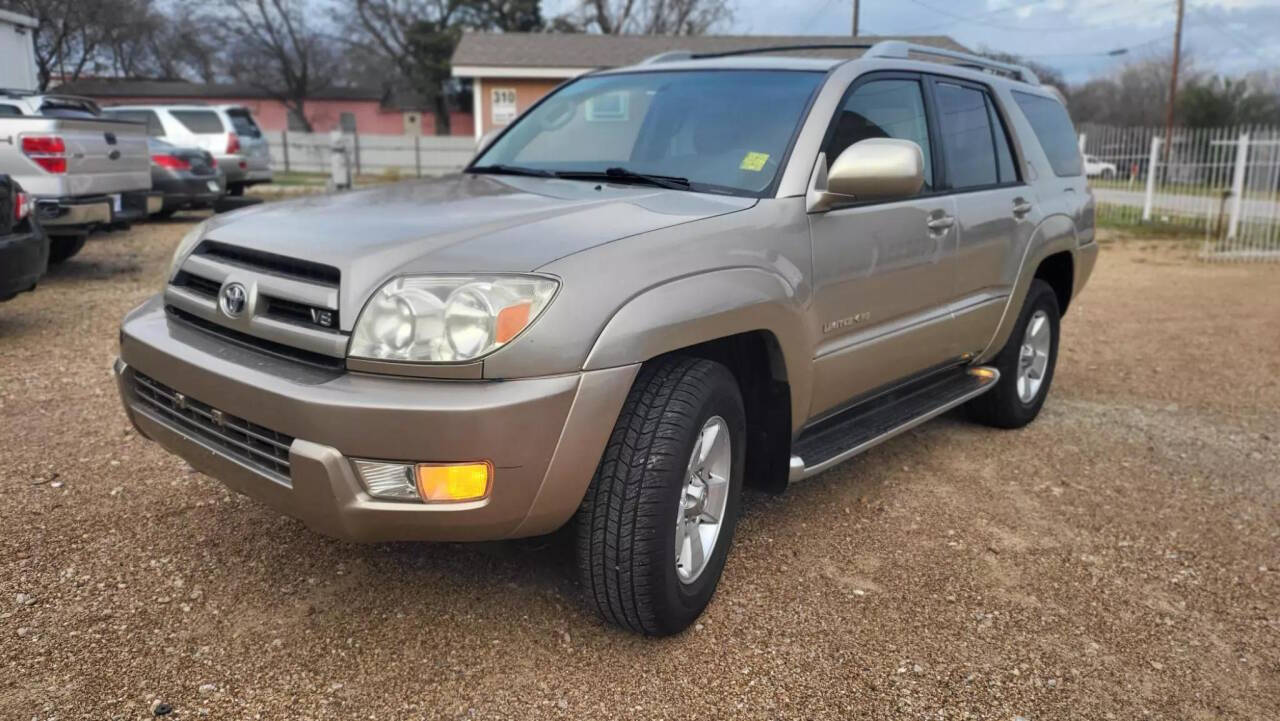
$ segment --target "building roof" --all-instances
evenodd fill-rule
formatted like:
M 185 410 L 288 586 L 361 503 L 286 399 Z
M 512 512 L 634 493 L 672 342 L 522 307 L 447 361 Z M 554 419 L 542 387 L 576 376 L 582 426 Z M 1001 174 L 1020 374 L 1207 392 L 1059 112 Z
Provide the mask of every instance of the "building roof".
M 247 84 L 214 84 L 172 80 L 89 78 L 61 84 L 55 89 L 60 93 L 73 94 L 99 99 L 116 97 L 123 98 L 177 98 L 186 99 L 271 98 L 269 94 L 261 89 Z M 381 101 L 383 94 L 379 89 L 344 87 L 336 87 L 315 92 L 308 98 L 315 100 L 356 100 Z
M 972 52 L 947 36 L 839 36 L 715 35 L 693 36 L 532 33 L 491 33 L 469 32 L 463 35 L 452 57 L 455 76 L 487 75 L 486 68 L 501 68 L 513 74 L 515 69 L 525 69 L 532 75 L 544 75 L 550 77 L 574 75 L 588 69 L 626 66 L 667 51 L 684 50 L 699 53 L 713 53 L 771 46 L 874 43 L 884 40 L 899 40 L 963 52 Z M 791 51 L 785 54 L 797 56 L 847 59 L 861 56 L 862 50 L 839 48 Z

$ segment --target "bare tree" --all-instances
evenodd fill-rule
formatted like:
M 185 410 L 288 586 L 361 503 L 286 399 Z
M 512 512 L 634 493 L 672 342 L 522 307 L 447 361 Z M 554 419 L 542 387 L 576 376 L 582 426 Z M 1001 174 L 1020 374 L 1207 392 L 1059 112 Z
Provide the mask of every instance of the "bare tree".
M 226 29 L 231 43 L 228 70 L 233 78 L 257 88 L 282 103 L 304 131 L 311 131 L 311 125 L 306 115 L 306 100 L 313 94 L 328 87 L 340 63 L 339 54 L 333 46 L 331 36 L 318 27 L 315 14 L 304 0 L 223 0 L 229 14 Z
M 730 21 L 733 14 L 730 0 L 581 0 L 580 6 L 566 19 L 576 24 L 584 31 L 596 31 L 606 34 L 635 34 L 696 35 L 703 34 Z
M 543 27 L 537 0 L 345 0 L 339 8 L 353 52 L 359 53 L 371 48 L 380 59 L 396 70 L 394 82 L 383 83 L 387 90 L 407 90 L 419 96 L 432 108 L 437 133 L 450 133 L 449 98 L 445 88 L 451 79 L 450 59 L 463 30 L 482 29 L 509 31 L 531 31 Z
M 1068 96 L 1072 116 L 1077 123 L 1087 122 L 1125 126 L 1154 126 L 1163 124 L 1167 105 L 1171 67 L 1171 57 L 1156 56 L 1131 62 L 1111 76 L 1095 79 L 1071 90 Z M 1198 77 L 1188 53 L 1183 52 L 1182 86 Z
M 35 18 L 38 24 L 33 33 L 38 84 L 39 89 L 44 90 L 54 83 L 78 79 L 86 70 L 92 70 L 104 43 L 104 20 L 112 16 L 111 5 L 116 4 L 111 0 L 9 0 L 3 5 L 16 12 Z

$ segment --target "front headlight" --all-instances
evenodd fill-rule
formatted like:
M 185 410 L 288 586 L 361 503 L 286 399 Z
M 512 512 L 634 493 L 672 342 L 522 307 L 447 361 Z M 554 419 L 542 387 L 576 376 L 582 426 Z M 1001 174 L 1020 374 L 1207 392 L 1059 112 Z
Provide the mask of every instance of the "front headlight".
M 348 356 L 367 359 L 432 363 L 466 362 L 488 355 L 512 340 L 533 322 L 547 306 L 558 288 L 558 282 L 549 278 L 525 275 L 488 276 L 420 276 L 397 278 L 385 284 L 367 302 L 355 325 Z
M 206 219 L 197 225 L 184 236 L 178 245 L 171 260 L 167 279 L 171 281 L 179 269 L 180 265 L 203 237 L 212 219 Z

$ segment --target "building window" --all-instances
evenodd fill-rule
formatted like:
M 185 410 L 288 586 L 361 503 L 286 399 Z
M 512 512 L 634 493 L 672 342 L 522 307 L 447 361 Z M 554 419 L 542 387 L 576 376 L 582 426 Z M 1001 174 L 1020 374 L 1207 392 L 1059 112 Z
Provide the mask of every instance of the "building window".
M 506 125 L 513 121 L 517 115 L 516 98 L 516 90 L 509 88 L 496 88 L 491 90 L 491 120 L 494 125 Z
M 340 128 L 345 133 L 355 133 L 357 129 L 355 115 L 351 112 L 341 112 L 339 119 Z

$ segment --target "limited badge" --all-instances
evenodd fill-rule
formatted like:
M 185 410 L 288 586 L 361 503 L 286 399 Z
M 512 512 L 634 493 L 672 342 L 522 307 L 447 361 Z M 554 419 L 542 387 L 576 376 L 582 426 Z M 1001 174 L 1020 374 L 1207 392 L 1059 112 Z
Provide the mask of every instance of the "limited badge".
M 740 165 L 740 169 L 748 171 L 757 172 L 761 171 L 769 159 L 770 155 L 766 153 L 754 152 L 748 152 L 744 157 Z

